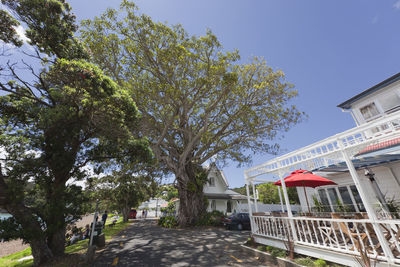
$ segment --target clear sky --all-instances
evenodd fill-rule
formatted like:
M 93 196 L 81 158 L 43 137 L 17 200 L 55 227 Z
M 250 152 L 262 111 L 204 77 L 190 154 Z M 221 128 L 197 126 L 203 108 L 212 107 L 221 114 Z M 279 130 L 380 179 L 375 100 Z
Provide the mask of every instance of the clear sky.
M 400 0 L 337 0 L 333 1 L 309 0 L 217 0 L 140 0 L 135 2 L 142 13 L 149 15 L 155 20 L 172 24 L 182 24 L 191 35 L 203 35 L 208 27 L 217 35 L 226 50 L 239 49 L 243 61 L 252 56 L 263 56 L 269 65 L 284 72 L 288 81 L 294 84 L 300 95 L 293 102 L 310 117 L 306 121 L 292 128 L 279 142 L 284 152 L 292 151 L 355 126 L 350 114 L 341 112 L 337 105 L 366 89 L 395 74 L 400 72 Z M 118 7 L 120 0 L 69 0 L 79 21 L 99 15 L 108 7 Z M 232 163 L 223 170 L 232 188 L 244 185 L 243 169 L 236 168 L 236 164 Z M 260 164 L 274 157 L 270 155 L 254 155 L 252 165 Z

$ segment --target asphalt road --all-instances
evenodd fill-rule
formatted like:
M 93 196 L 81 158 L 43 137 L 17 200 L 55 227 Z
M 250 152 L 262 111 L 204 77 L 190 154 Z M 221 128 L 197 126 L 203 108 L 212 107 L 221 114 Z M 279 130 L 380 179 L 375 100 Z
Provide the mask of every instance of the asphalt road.
M 104 251 L 100 252 L 92 266 L 203 266 L 265 266 L 255 257 L 249 253 L 241 249 L 239 245 L 245 242 L 249 236 L 250 231 L 227 231 L 223 229 L 208 228 L 184 229 L 167 229 L 157 226 L 155 220 L 141 220 L 134 223 L 111 242 L 109 243 Z

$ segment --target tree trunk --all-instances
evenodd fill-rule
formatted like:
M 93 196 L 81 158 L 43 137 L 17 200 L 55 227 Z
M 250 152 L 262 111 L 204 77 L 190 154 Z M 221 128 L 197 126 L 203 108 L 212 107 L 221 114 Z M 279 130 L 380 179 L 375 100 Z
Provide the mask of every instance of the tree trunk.
M 130 208 L 127 206 L 126 206 L 122 208 L 121 211 L 121 212 L 123 216 L 123 222 L 127 222 L 129 220 L 129 216 Z
M 30 240 L 29 243 L 31 247 L 32 253 L 32 255 L 34 259 L 34 266 L 40 266 L 48 261 L 53 258 L 53 255 L 47 244 L 44 240 L 38 239 L 34 239 L 36 240 Z
M 49 207 L 50 213 L 46 222 L 47 223 L 48 245 L 52 252 L 54 257 L 60 257 L 64 255 L 65 247 L 65 235 L 66 231 L 65 214 L 64 215 L 65 209 L 65 184 L 59 181 L 63 179 L 58 179 L 58 182 L 53 185 L 51 194 L 49 196 Z
M 191 162 L 185 166 L 185 170 L 181 172 L 179 176 L 177 176 L 178 186 L 178 191 L 180 202 L 179 201 L 178 224 L 181 226 L 186 226 L 195 225 L 196 223 L 201 217 L 206 210 L 205 204 L 205 200 L 203 192 L 204 181 L 202 181 L 198 178 L 196 174 L 195 167 Z M 204 171 L 200 166 L 199 170 Z

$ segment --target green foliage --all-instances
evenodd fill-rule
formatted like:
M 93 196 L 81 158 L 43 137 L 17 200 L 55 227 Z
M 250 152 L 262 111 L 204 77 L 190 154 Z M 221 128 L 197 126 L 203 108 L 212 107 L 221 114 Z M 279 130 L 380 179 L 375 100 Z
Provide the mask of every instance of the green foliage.
M 308 257 L 304 258 L 301 258 L 295 259 L 295 262 L 300 265 L 312 267 L 314 266 L 314 260 L 312 258 Z
M 240 57 L 238 51 L 226 52 L 215 35 L 209 29 L 204 36 L 190 36 L 181 25 L 170 26 L 152 21 L 149 16 L 138 14 L 136 6 L 131 2 L 123 0 L 119 11 L 110 8 L 102 16 L 83 22 L 82 40 L 90 49 L 94 60 L 102 69 L 122 86 L 129 88 L 130 94 L 136 102 L 143 115 L 142 128 L 151 141 L 152 148 L 158 160 L 166 165 L 177 177 L 181 197 L 180 213 L 182 223 L 193 222 L 204 212 L 202 207 L 191 208 L 183 202 L 190 199 L 198 205 L 204 204 L 199 199 L 201 192 L 203 179 L 197 176 L 192 166 L 200 166 L 214 156 L 221 162 L 229 159 L 241 163 L 250 161 L 253 152 L 275 153 L 280 149 L 274 139 L 300 121 L 303 115 L 290 101 L 298 94 L 290 83 L 286 82 L 284 73 L 280 70 L 274 71 L 263 59 L 253 58 L 248 64 L 240 64 Z
M 146 165 L 137 164 L 132 165 L 126 165 L 115 171 L 111 174 L 100 178 L 92 184 L 91 190 L 94 192 L 93 197 L 101 199 L 103 202 L 107 203 L 107 208 L 113 210 L 119 210 L 123 215 L 124 221 L 128 221 L 128 215 L 131 208 L 138 207 L 140 203 L 148 199 L 154 195 L 157 189 L 157 184 L 152 172 L 145 172 Z
M 259 245 L 258 247 L 257 245 L 257 250 L 259 250 L 265 252 L 267 251 L 267 246 L 263 245 Z
M 263 183 L 265 184 L 260 184 L 256 186 L 257 191 L 258 190 L 260 201 L 265 204 L 280 204 L 280 201 L 279 194 L 278 190 L 281 190 L 282 196 L 283 199 L 283 195 L 282 188 L 273 184 L 274 183 Z M 289 200 L 291 204 L 300 204 L 297 192 L 297 189 L 294 187 L 289 187 L 288 186 L 287 191 L 289 198 Z
M 322 204 L 323 203 L 319 201 L 317 197 L 317 196 L 314 195 L 312 196 L 314 204 L 313 210 L 317 212 L 329 212 L 331 211 L 330 207 L 327 206 Z
M 196 225 L 201 226 L 222 226 L 222 218 L 224 217 L 224 213 L 220 212 L 222 211 L 215 210 L 211 212 L 205 212 L 197 222 Z
M 167 201 L 169 201 L 174 198 L 178 198 L 178 191 L 176 187 L 172 185 L 162 185 L 164 186 L 160 186 L 158 192 L 157 196 L 162 198 Z
M 167 216 L 175 216 L 176 214 L 176 203 L 174 202 L 169 202 L 167 207 L 163 208 L 161 208 L 161 212 Z
M 36 51 L 37 59 L 32 65 L 13 63 L 0 67 L 1 74 L 4 78 L 0 83 L 0 144 L 7 156 L 0 168 L 0 205 L 13 215 L 13 220 L 0 224 L 0 234 L 8 238 L 21 238 L 30 244 L 33 251 L 40 249 L 42 258 L 35 258 L 35 264 L 39 264 L 64 254 L 64 240 L 58 237 L 64 234 L 66 224 L 71 220 L 85 213 L 87 197 L 81 188 L 70 183 L 86 179 L 88 174 L 84 167 L 89 163 L 98 173 L 116 162 L 134 162 L 147 161 L 152 155 L 146 138 L 137 131 L 139 115 L 135 102 L 130 96 L 131 92 L 117 84 L 98 67 L 90 62 L 87 51 L 74 36 L 77 26 L 69 5 L 63 0 L 2 0 L 3 4 L 12 12 L 14 18 L 3 9 L 0 13 L 0 21 L 10 22 L 8 29 L 0 34 L 0 39 L 15 45 L 20 44 L 16 38 L 14 27 L 22 23 L 27 28 L 26 33 L 30 43 Z M 24 67 L 32 76 L 26 79 L 26 73 L 20 73 Z M 4 30 L 4 25 L 0 25 L 0 30 Z
M 266 251 L 271 254 L 271 256 L 275 257 L 284 258 L 287 256 L 287 251 L 282 249 L 271 246 L 266 246 Z
M 393 197 L 392 199 L 386 199 L 386 204 L 389 210 L 389 211 L 394 218 L 399 219 L 400 219 L 400 205 L 399 205 L 397 200 Z
M 314 266 L 317 267 L 324 267 L 328 266 L 327 262 L 325 260 L 321 259 L 318 259 L 314 261 Z
M 20 40 L 15 28 L 16 27 L 20 25 L 18 21 L 16 20 L 11 16 L 4 10 L 0 10 L 0 40 L 1 40 L 6 43 L 10 43 L 18 47 L 22 46 L 23 42 Z
M 283 192 L 281 188 L 271 183 L 266 183 L 262 184 L 259 184 L 255 187 L 258 191 L 259 197 L 259 201 L 265 204 L 280 204 L 280 200 L 278 190 L 281 190 L 282 196 L 283 198 Z M 297 192 L 297 189 L 294 187 L 288 187 L 287 190 L 289 198 L 291 204 L 300 204 Z M 238 188 L 233 188 L 232 190 L 239 193 L 243 195 L 247 195 L 246 188 L 247 187 L 243 186 Z M 253 195 L 252 187 L 249 188 L 250 195 Z
M 175 216 L 170 215 L 168 216 L 160 217 L 158 221 L 158 225 L 159 225 L 166 228 L 173 228 L 178 226 L 177 220 Z

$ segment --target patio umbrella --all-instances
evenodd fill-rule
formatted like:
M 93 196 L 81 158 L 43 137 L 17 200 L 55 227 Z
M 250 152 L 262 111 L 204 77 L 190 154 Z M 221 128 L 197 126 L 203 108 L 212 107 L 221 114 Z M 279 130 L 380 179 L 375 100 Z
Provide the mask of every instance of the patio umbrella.
M 303 187 L 309 212 L 310 212 L 310 208 L 307 195 L 305 189 L 305 187 L 311 187 L 313 188 L 326 185 L 336 185 L 336 183 L 330 180 L 320 176 L 312 174 L 312 173 L 305 170 L 300 169 L 293 172 L 288 176 L 284 178 L 285 183 L 286 187 Z M 274 183 L 274 185 L 282 186 L 280 185 L 282 185 L 280 180 Z

